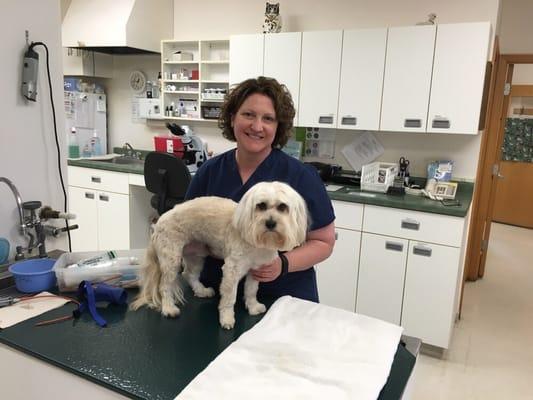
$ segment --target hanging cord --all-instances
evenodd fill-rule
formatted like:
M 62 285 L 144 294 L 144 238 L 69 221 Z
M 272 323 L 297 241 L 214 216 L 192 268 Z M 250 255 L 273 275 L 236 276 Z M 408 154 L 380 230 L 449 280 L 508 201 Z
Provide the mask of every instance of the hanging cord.
M 61 156 L 59 142 L 58 137 L 56 116 L 51 79 L 50 71 L 49 58 L 49 52 L 48 48 L 44 42 L 32 42 L 28 49 L 32 49 L 35 47 L 40 45 L 44 47 L 46 51 L 46 57 L 47 73 L 50 95 L 54 128 L 55 140 L 57 152 L 58 168 L 60 179 L 62 189 L 64 198 L 64 212 L 67 213 L 67 196 L 61 168 Z M 72 252 L 71 240 L 71 236 L 69 228 L 68 220 L 65 220 L 65 225 L 68 238 L 68 244 L 69 252 Z

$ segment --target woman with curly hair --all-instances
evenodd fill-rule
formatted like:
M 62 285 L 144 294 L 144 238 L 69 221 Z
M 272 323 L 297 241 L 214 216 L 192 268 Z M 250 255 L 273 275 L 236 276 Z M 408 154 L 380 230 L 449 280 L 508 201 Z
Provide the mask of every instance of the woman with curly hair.
M 318 302 L 318 294 L 314 264 L 321 262 L 331 254 L 335 241 L 334 222 L 335 218 L 331 202 L 316 170 L 285 154 L 281 149 L 287 142 L 292 132 L 295 111 L 291 96 L 286 87 L 272 78 L 260 77 L 244 81 L 232 89 L 225 99 L 219 120 L 219 125 L 225 138 L 236 143 L 236 147 L 205 162 L 196 173 L 187 192 L 186 199 L 202 196 L 216 196 L 230 198 L 237 202 L 251 186 L 262 181 L 282 181 L 292 186 L 306 201 L 311 221 L 306 243 L 281 255 L 270 264 L 261 266 L 253 271 L 254 278 L 260 282 L 258 296 L 275 298 L 287 295 Z M 202 284 L 218 289 L 221 279 L 222 261 L 208 258 L 201 277 Z

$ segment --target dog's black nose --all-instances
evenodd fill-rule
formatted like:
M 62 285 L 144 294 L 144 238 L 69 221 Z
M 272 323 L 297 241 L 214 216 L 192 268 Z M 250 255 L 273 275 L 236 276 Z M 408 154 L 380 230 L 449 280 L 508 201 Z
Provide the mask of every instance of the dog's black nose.
M 271 218 L 265 222 L 265 227 L 266 225 L 267 229 L 272 230 L 276 227 L 276 221 L 275 221 Z

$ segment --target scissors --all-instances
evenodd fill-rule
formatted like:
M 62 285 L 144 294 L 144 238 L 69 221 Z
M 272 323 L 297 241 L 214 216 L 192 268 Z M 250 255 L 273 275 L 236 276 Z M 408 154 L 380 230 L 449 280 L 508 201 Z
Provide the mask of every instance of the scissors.
M 408 169 L 410 162 L 406 158 L 402 156 L 399 160 L 399 170 L 400 168 L 399 175 L 403 178 L 409 176 Z

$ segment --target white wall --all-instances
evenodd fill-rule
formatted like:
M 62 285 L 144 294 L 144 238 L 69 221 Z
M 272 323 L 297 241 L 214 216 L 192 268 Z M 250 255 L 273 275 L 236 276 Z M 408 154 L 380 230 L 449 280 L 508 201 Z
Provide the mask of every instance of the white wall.
M 60 26 L 60 9 L 58 0 L 22 0 L 18 1 L 0 0 L 2 19 L 0 26 L 0 52 L 2 59 L 0 66 L 0 92 L 3 96 L 2 105 L 0 109 L 1 132 L 0 161 L 0 176 L 8 177 L 17 186 L 23 201 L 38 200 L 59 210 L 63 210 L 63 198 L 57 166 L 58 162 L 55 144 L 49 89 L 46 75 L 45 50 L 41 45 L 35 49 L 40 55 L 37 102 L 33 103 L 24 101 L 21 94 L 21 75 L 23 54 L 26 50 L 25 35 L 24 31 L 29 29 L 30 41 L 43 41 L 49 48 L 52 83 L 61 151 L 64 151 L 64 124 L 62 66 Z M 11 243 L 12 255 L 15 245 L 27 245 L 27 241 L 19 235 L 17 227 L 19 219 L 14 198 L 8 187 L 0 182 L 0 236 L 7 238 Z M 48 249 L 58 248 L 64 245 L 64 240 L 57 241 L 47 240 Z M 66 163 L 63 158 L 61 164 L 66 177 Z
M 476 21 L 490 21 L 495 32 L 498 24 L 500 0 L 446 0 L 376 0 L 372 2 L 361 0 L 293 0 L 279 3 L 283 22 L 283 31 L 321 30 L 366 27 L 409 25 L 426 20 L 429 13 L 437 13 L 437 22 L 446 23 Z M 227 39 L 232 34 L 261 32 L 265 4 L 265 0 L 197 0 L 192 7 L 190 1 L 174 0 L 174 40 L 194 40 Z M 381 159 L 385 161 L 396 161 L 401 154 L 411 159 L 412 174 L 425 175 L 427 162 L 436 159 L 455 159 L 455 177 L 475 179 L 481 136 L 445 135 L 434 134 L 428 135 L 397 133 L 379 133 L 378 138 L 387 150 Z M 157 57 L 143 56 L 115 56 L 115 77 L 106 83 L 109 111 L 109 143 L 113 146 L 122 145 L 126 140 L 135 147 L 152 149 L 153 134 L 167 132 L 162 123 L 139 124 L 131 121 L 130 101 L 132 95 L 128 86 L 129 73 L 134 69 L 141 69 L 153 79 L 161 68 Z M 192 128 L 208 141 L 209 147 L 217 153 L 224 151 L 235 145 L 221 137 L 219 130 L 214 123 L 191 123 Z M 337 130 L 336 162 L 346 167 L 350 167 L 340 152 L 341 147 L 352 141 L 357 132 Z

